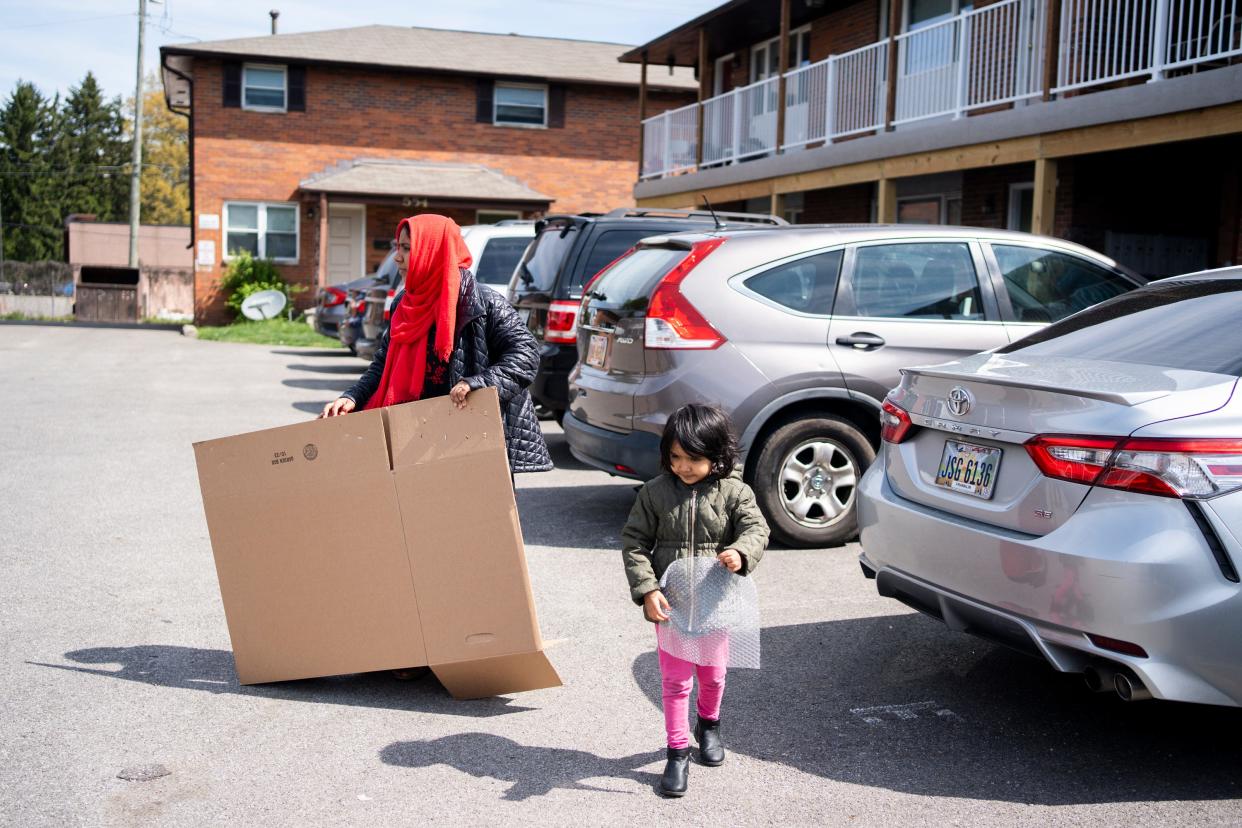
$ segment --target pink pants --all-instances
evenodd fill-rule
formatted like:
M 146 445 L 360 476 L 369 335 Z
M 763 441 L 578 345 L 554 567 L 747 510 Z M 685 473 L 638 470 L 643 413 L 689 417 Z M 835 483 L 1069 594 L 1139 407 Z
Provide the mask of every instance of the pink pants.
M 699 683 L 697 710 L 699 717 L 713 720 L 718 719 L 724 690 L 727 668 L 698 665 L 670 655 L 660 648 L 658 652 L 662 681 L 662 694 L 668 747 L 676 749 L 689 747 L 689 698 L 696 673 Z

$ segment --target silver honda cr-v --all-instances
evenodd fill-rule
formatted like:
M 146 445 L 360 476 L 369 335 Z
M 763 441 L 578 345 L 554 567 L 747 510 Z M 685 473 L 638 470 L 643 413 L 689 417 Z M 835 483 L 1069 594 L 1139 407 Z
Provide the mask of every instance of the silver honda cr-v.
M 1042 657 L 1060 671 L 1083 672 L 1090 687 L 1130 699 L 1155 698 L 1242 706 L 1242 425 L 1242 267 L 1156 282 L 1052 325 L 996 352 L 907 371 L 884 405 L 883 447 L 859 487 L 863 572 L 877 578 L 878 590 L 942 620 L 951 628 L 990 638 Z
M 1022 233 L 945 226 L 834 226 L 723 230 L 648 239 L 597 276 L 584 295 L 578 339 L 579 363 L 571 377 L 570 409 L 563 428 L 577 458 L 615 474 L 645 479 L 658 475 L 658 439 L 668 415 L 685 402 L 702 401 L 720 403 L 734 418 L 745 459 L 744 471 L 778 540 L 793 546 L 826 546 L 844 542 L 856 533 L 855 490 L 879 443 L 879 412 L 884 395 L 899 381 L 899 368 L 1003 346 L 1054 320 L 1137 287 L 1142 281 L 1106 258 L 1077 245 Z

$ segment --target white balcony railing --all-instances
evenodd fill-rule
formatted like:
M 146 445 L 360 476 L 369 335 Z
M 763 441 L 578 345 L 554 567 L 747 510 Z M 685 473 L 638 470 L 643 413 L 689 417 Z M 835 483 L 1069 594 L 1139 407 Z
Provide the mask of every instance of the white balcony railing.
M 665 112 L 643 121 L 643 153 L 642 178 L 656 178 L 680 173 L 694 168 L 697 162 L 698 120 L 700 107 L 696 103 Z
M 731 163 L 776 152 L 778 106 L 785 107 L 784 150 L 882 130 L 886 125 L 889 41 L 885 40 L 787 72 L 785 101 L 779 101 L 779 79 L 771 78 L 644 121 L 643 178 L 661 177 L 703 166 Z M 1043 88 L 1047 0 L 1003 0 L 897 37 L 895 109 L 892 124 L 898 126 L 937 117 L 959 117 L 980 109 L 1016 103 L 1041 95 Z M 1171 71 L 1224 63 L 1242 53 L 1242 0 L 1062 0 L 1058 57 L 1052 92 L 1061 93 L 1147 75 L 1155 81 Z M 700 131 L 697 117 L 702 117 L 702 148 L 696 146 Z
M 887 87 L 885 83 L 887 40 L 800 68 L 786 75 L 785 149 L 880 129 L 883 125 Z
M 1145 76 L 1158 80 L 1167 72 L 1242 55 L 1242 4 L 1236 0 L 1111 0 L 1101 5 L 1101 0 L 1064 0 L 1059 36 L 1061 49 L 1055 93 Z
M 776 147 L 779 79 L 774 77 L 729 92 L 703 102 L 704 125 L 702 163 L 706 165 L 732 162 L 773 152 Z
M 946 115 L 960 116 L 973 109 L 1010 103 L 1040 94 L 1045 3 L 1038 0 L 1009 0 L 966 12 L 937 24 L 898 36 L 897 96 L 894 123 L 899 124 Z

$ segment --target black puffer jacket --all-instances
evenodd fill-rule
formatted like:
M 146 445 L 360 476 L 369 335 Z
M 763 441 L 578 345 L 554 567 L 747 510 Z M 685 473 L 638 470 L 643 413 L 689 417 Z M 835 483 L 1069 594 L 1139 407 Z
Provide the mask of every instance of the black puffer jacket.
M 474 389 L 490 386 L 498 390 L 511 469 L 515 472 L 547 471 L 553 467 L 527 388 L 534 378 L 538 367 L 538 344 L 514 309 L 496 291 L 477 283 L 469 270 L 462 270 L 461 289 L 457 309 L 455 346 L 450 358 L 449 387 L 464 379 Z M 351 398 L 361 410 L 378 388 L 385 365 L 390 335 L 386 329 L 382 334 L 371 365 L 354 385 L 341 396 Z M 394 297 L 394 306 L 402 300 L 403 292 Z

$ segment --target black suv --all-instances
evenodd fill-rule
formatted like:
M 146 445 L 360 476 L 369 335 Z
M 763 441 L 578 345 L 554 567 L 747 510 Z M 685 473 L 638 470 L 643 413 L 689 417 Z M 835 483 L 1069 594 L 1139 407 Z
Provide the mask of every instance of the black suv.
M 569 401 L 568 378 L 577 362 L 577 325 L 584 284 L 643 238 L 690 231 L 700 231 L 714 226 L 729 227 L 787 224 L 784 220 L 770 215 L 701 211 L 622 208 L 603 214 L 553 215 L 535 222 L 535 239 L 527 249 L 510 282 L 508 297 L 541 345 L 539 372 L 530 389 L 536 404 L 561 420 Z

